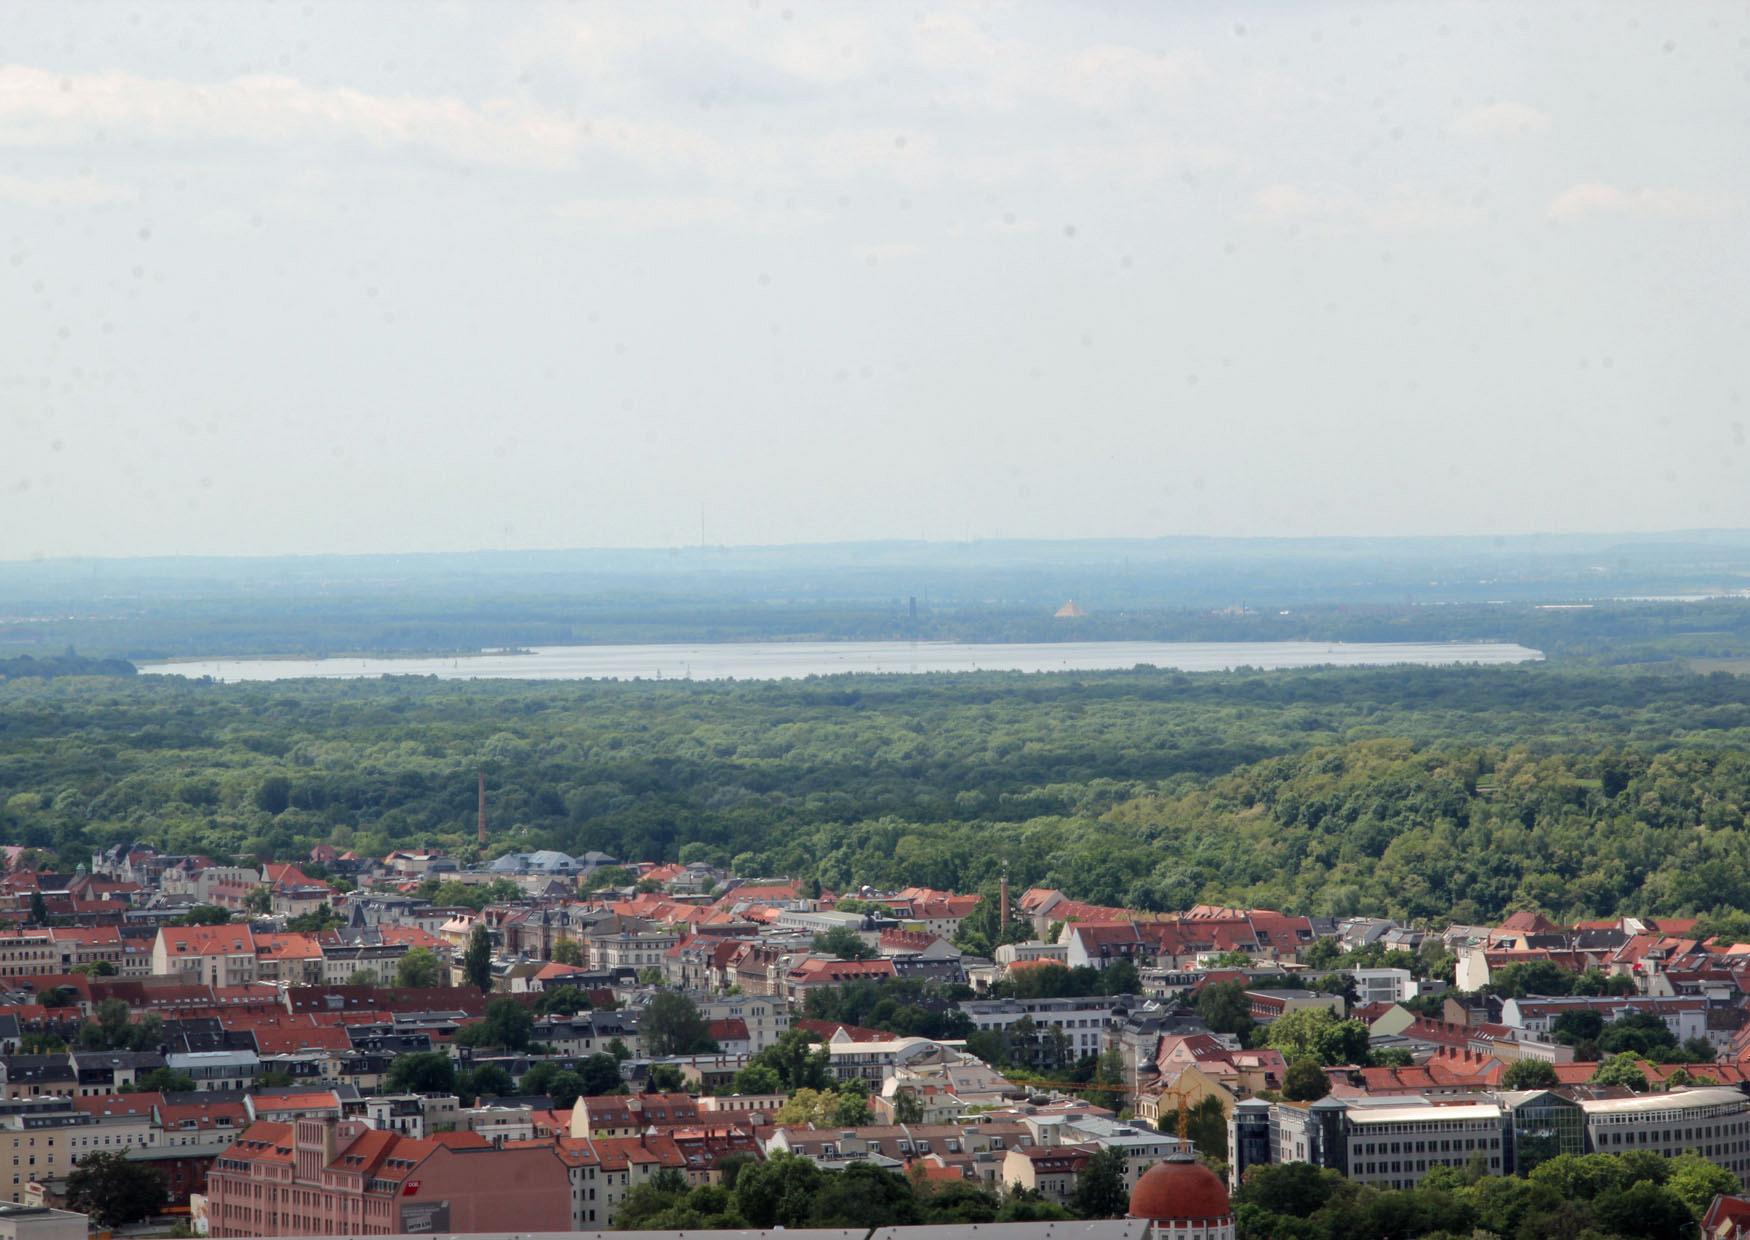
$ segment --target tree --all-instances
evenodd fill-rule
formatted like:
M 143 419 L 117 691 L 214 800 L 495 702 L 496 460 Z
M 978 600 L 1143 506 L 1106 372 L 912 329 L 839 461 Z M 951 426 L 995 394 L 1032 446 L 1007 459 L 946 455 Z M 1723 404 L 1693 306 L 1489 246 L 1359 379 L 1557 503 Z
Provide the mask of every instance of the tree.
M 272 889 L 265 885 L 258 885 L 250 890 L 244 897 L 244 911 L 259 915 L 265 915 L 272 911 Z
M 893 1100 L 893 1110 L 895 1123 L 904 1125 L 909 1124 L 919 1124 L 923 1122 L 924 1110 L 921 1100 L 914 1088 L 902 1087 L 896 1091 Z
M 1198 1015 L 1213 1032 L 1245 1036 L 1253 1026 L 1250 1001 L 1246 996 L 1244 984 L 1238 981 L 1207 983 L 1197 994 L 1195 1005 Z
M 1594 1043 L 1603 1030 L 1604 1022 L 1601 1014 L 1595 1011 L 1585 1009 L 1560 1013 L 1551 1024 L 1551 1039 L 1565 1045 L 1576 1046 L 1582 1043 Z
M 1269 1214 L 1306 1218 L 1328 1203 L 1346 1187 L 1346 1180 L 1336 1171 L 1301 1162 L 1257 1164 L 1247 1170 L 1243 1180 L 1233 1195 L 1234 1206 L 1251 1206 Z
M 710 1037 L 708 1024 L 692 1001 L 680 992 L 666 991 L 655 996 L 643 1010 L 640 1019 L 640 1030 L 651 1055 L 655 1057 L 686 1055 L 716 1050 L 718 1044 Z
M 76 1040 L 81 1049 L 101 1051 L 112 1050 L 152 1050 L 162 1042 L 162 1020 L 157 1014 L 146 1014 L 137 1025 L 132 1022 L 133 1011 L 124 1000 L 108 997 L 96 1006 L 93 1018 L 82 1023 Z
M 284 775 L 270 775 L 262 780 L 256 790 L 255 803 L 258 808 L 270 815 L 276 816 L 283 813 L 290 805 L 290 782 Z
M 1046 1201 L 1037 1190 L 1011 1191 L 1005 1195 L 999 1208 L 996 1222 L 1013 1222 L 1064 1221 L 1073 1217 L 1065 1208 L 1053 1202 Z
M 923 1222 L 927 1224 L 962 1226 L 996 1221 L 1000 1205 L 995 1196 L 970 1182 L 964 1181 L 923 1186 L 925 1191 L 919 1193 Z M 920 1172 L 923 1164 L 913 1163 Z
M 653 1064 L 647 1074 L 646 1088 L 652 1092 L 671 1093 L 686 1092 L 686 1080 L 678 1066 L 670 1064 Z
M 585 1080 L 579 1072 L 568 1070 L 561 1070 L 553 1075 L 547 1084 L 546 1092 L 550 1098 L 554 1109 L 565 1110 L 573 1107 L 576 1101 L 585 1091 Z
M 1303 1056 L 1291 1062 L 1284 1075 L 1282 1096 L 1289 1101 L 1313 1102 L 1327 1095 L 1331 1087 L 1329 1078 L 1317 1059 Z
M 353 987 L 371 988 L 379 985 L 379 974 L 372 969 L 361 967 L 350 973 L 344 984 Z
M 393 1060 L 385 1077 L 385 1087 L 393 1092 L 425 1094 L 445 1094 L 454 1092 L 457 1084 L 454 1063 L 447 1053 L 436 1051 L 402 1054 Z
M 163 1173 L 148 1164 L 128 1159 L 124 1151 L 94 1151 L 79 1160 L 66 1177 L 65 1190 L 68 1209 L 88 1215 L 101 1226 L 113 1228 L 144 1221 L 162 1210 L 168 1202 L 168 1187 Z
M 1669 1158 L 1665 1184 L 1685 1205 L 1698 1220 L 1716 1195 L 1738 1194 L 1741 1186 L 1738 1177 L 1710 1160 L 1692 1153 L 1687 1153 Z
M 1685 1202 L 1669 1187 L 1644 1181 L 1602 1194 L 1592 1202 L 1593 1217 L 1600 1230 L 1630 1240 L 1678 1240 L 1696 1235 L 1695 1219 Z
M 916 1198 L 905 1177 L 865 1162 L 853 1164 L 841 1172 L 825 1177 L 815 1194 L 808 1213 L 809 1226 L 817 1227 L 851 1228 L 865 1226 L 883 1227 L 916 1223 L 919 1216 Z
M 1571 993 L 1577 976 L 1546 960 L 1510 963 L 1492 975 L 1489 989 L 1505 998 L 1523 998 L 1529 995 L 1550 996 L 1564 996 Z
M 503 1097 L 511 1095 L 516 1086 L 509 1072 L 498 1064 L 487 1063 L 473 1069 L 468 1074 L 465 1082 L 458 1082 L 458 1089 L 464 1088 L 476 1097 Z
M 289 918 L 286 923 L 286 931 L 291 932 L 313 934 L 318 934 L 324 931 L 341 927 L 344 923 L 344 919 L 337 910 L 330 905 L 325 904 L 306 913 Z
M 734 1093 L 744 1095 L 767 1095 L 779 1093 L 784 1086 L 777 1073 L 772 1067 L 762 1063 L 751 1063 L 736 1073 L 733 1084 Z
M 568 938 L 562 938 L 554 946 L 552 954 L 552 962 L 579 967 L 584 965 L 583 953 L 580 945 L 575 941 Z
M 614 1037 L 608 1042 L 605 1049 L 609 1056 L 618 1064 L 631 1058 L 631 1051 L 619 1037 Z
M 1226 1163 L 1228 1156 L 1228 1142 L 1227 1119 L 1219 1098 L 1210 1095 L 1187 1109 L 1186 1130 L 1197 1154 L 1205 1159 Z
M 598 1053 L 588 1057 L 579 1067 L 579 1074 L 582 1079 L 582 1095 L 587 1096 L 602 1096 L 625 1091 L 625 1084 L 618 1060 L 611 1054 Z
M 1076 1185 L 1068 1203 L 1073 1214 L 1084 1219 L 1122 1218 L 1128 1207 L 1129 1193 L 1125 1185 L 1125 1154 L 1121 1148 L 1107 1147 L 1090 1156 L 1077 1178 Z
M 1666 1056 L 1677 1048 L 1677 1039 L 1663 1019 L 1653 1013 L 1630 1010 L 1604 1027 L 1597 1038 L 1599 1050 L 1606 1055 L 1629 1054 L 1646 1059 L 1663 1062 Z
M 1623 1086 L 1636 1093 L 1645 1092 L 1649 1088 L 1648 1081 L 1636 1057 L 1629 1052 L 1612 1056 L 1601 1062 L 1591 1078 L 1591 1083 L 1609 1086 Z
M 1550 1186 L 1563 1200 L 1590 1201 L 1601 1193 L 1624 1187 L 1630 1182 L 1621 1160 L 1609 1154 L 1561 1154 L 1542 1161 L 1527 1174 L 1532 1183 Z
M 815 952 L 830 955 L 842 960 L 870 960 L 878 954 L 876 948 L 854 930 L 846 926 L 835 926 L 830 929 L 814 936 L 812 947 Z
M 573 1015 L 578 1012 L 592 1009 L 594 1005 L 588 994 L 579 988 L 571 986 L 558 986 L 543 989 L 535 999 L 534 1010 L 538 1015 Z
M 780 1226 L 792 1229 L 805 1225 L 810 1217 L 815 1197 L 826 1174 L 812 1160 L 787 1153 L 776 1153 L 762 1162 L 750 1163 L 740 1168 L 732 1193 L 737 1211 L 753 1228 L 768 1229 Z
M 1368 1046 L 1367 1027 L 1359 1021 L 1342 1019 L 1327 1008 L 1304 1008 L 1287 1012 L 1272 1022 L 1265 1033 L 1265 1043 L 1280 1050 L 1288 1060 L 1310 1058 L 1327 1065 L 1365 1063 Z
M 1120 958 L 1105 967 L 1101 972 L 1101 990 L 1103 994 L 1113 995 L 1139 994 L 1141 989 L 1140 975 L 1134 963 L 1127 958 Z
M 852 1128 L 867 1125 L 871 1122 L 872 1116 L 867 1096 L 861 1093 L 849 1093 L 841 1092 L 828 1120 L 832 1125 L 842 1128 Z
M 443 966 L 436 954 L 426 947 L 416 947 L 411 949 L 398 961 L 396 971 L 396 985 L 405 988 L 434 988 L 442 985 Z
M 46 926 L 49 922 L 49 915 L 45 900 L 40 889 L 33 889 L 30 896 L 29 907 L 29 921 L 32 926 Z
M 810 1088 L 796 1090 L 774 1115 L 773 1122 L 778 1125 L 798 1126 L 811 1124 L 821 1126 L 831 1123 L 840 1096 L 834 1091 L 822 1091 Z
M 133 1089 L 123 1088 L 123 1092 L 191 1093 L 195 1091 L 195 1082 L 190 1075 L 164 1067 L 155 1069 L 137 1077 Z
M 1509 1090 L 1533 1090 L 1554 1088 L 1559 1082 L 1559 1078 L 1553 1066 L 1546 1061 L 1526 1058 L 1522 1058 L 1509 1063 L 1502 1076 L 1502 1087 Z
M 1594 967 L 1583 971 L 1573 982 L 1571 993 L 1580 996 L 1626 996 L 1634 993 L 1635 987 L 1633 979 L 1625 975 L 1607 974 Z
M 483 922 L 476 924 L 471 932 L 464 956 L 463 969 L 465 980 L 485 994 L 492 990 L 492 947 L 490 934 Z
M 230 923 L 231 915 L 228 910 L 214 905 L 194 905 L 186 912 L 171 920 L 168 924 L 179 927 L 188 926 L 219 925 Z
M 458 1040 L 469 1046 L 490 1046 L 512 1051 L 528 1050 L 533 1034 L 533 1019 L 528 1009 L 516 999 L 501 996 L 488 1003 L 484 1016 L 475 1024 L 464 1027 L 458 1035 Z

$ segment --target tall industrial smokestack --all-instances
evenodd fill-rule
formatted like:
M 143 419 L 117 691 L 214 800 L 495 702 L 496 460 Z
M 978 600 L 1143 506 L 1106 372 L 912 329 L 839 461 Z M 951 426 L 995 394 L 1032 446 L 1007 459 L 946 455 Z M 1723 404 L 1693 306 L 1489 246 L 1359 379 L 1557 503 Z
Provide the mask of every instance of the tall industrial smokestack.
M 1008 872 L 1005 864 L 1000 884 L 999 917 L 999 935 L 1006 935 L 1009 923 L 1010 907 L 1010 892 Z
M 484 773 L 481 769 L 478 773 L 478 842 L 483 847 L 487 841 L 486 793 Z

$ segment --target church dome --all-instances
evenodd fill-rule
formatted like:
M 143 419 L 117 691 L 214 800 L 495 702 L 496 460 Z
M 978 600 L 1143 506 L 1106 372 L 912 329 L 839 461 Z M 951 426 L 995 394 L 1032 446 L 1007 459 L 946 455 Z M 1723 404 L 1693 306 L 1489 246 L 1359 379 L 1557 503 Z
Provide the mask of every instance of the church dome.
M 1175 1155 L 1154 1166 L 1140 1177 L 1131 1193 L 1128 1217 L 1158 1221 L 1179 1219 L 1215 1221 L 1227 1219 L 1231 1213 L 1229 1196 L 1219 1177 L 1205 1166 L 1186 1155 Z

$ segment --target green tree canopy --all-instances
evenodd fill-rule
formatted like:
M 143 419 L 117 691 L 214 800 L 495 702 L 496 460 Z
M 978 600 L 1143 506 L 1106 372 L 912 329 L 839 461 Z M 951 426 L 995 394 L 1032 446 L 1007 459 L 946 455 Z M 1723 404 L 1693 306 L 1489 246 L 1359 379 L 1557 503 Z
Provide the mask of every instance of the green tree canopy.
M 1635 1092 L 1645 1092 L 1649 1087 L 1649 1083 L 1635 1055 L 1631 1053 L 1620 1053 L 1602 1061 L 1590 1079 L 1593 1084 L 1625 1087 Z
M 641 1012 L 639 1029 L 651 1054 L 658 1057 L 696 1054 L 717 1050 L 717 1044 L 710 1036 L 707 1022 L 691 999 L 676 991 L 663 991 L 652 998 Z
M 1530 1090 L 1551 1088 L 1558 1084 L 1559 1078 L 1553 1065 L 1545 1061 L 1526 1058 L 1521 1058 L 1510 1063 L 1503 1072 L 1502 1087 L 1511 1090 Z
M 114 1228 L 144 1221 L 161 1211 L 168 1202 L 168 1185 L 162 1172 L 149 1164 L 128 1159 L 124 1151 L 94 1151 L 81 1158 L 66 1176 L 65 1190 L 68 1209 L 88 1215 L 101 1226 Z
M 416 947 L 411 949 L 397 962 L 396 975 L 396 986 L 409 988 L 433 988 L 445 984 L 443 965 L 435 953 L 428 948 Z
M 1326 1096 L 1331 1090 L 1330 1079 L 1317 1060 L 1310 1057 L 1302 1057 L 1292 1061 L 1285 1072 L 1282 1091 L 1283 1097 L 1290 1101 L 1310 1102 Z
M 437 1051 L 402 1054 L 393 1060 L 385 1077 L 385 1087 L 393 1092 L 428 1094 L 450 1093 L 455 1091 L 456 1081 L 454 1062 L 448 1054 Z

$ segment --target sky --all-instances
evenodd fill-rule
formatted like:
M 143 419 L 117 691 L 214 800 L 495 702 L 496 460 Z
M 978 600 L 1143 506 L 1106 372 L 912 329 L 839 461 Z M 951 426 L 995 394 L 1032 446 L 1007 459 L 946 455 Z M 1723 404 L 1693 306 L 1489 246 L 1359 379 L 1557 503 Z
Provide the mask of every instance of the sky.
M 788 543 L 880 538 L 1275 536 L 1610 531 L 1749 526 L 1750 10 L 1744 4 L 883 3 L 513 4 L 154 2 L 8 5 L 0 51 L 0 558 Z

